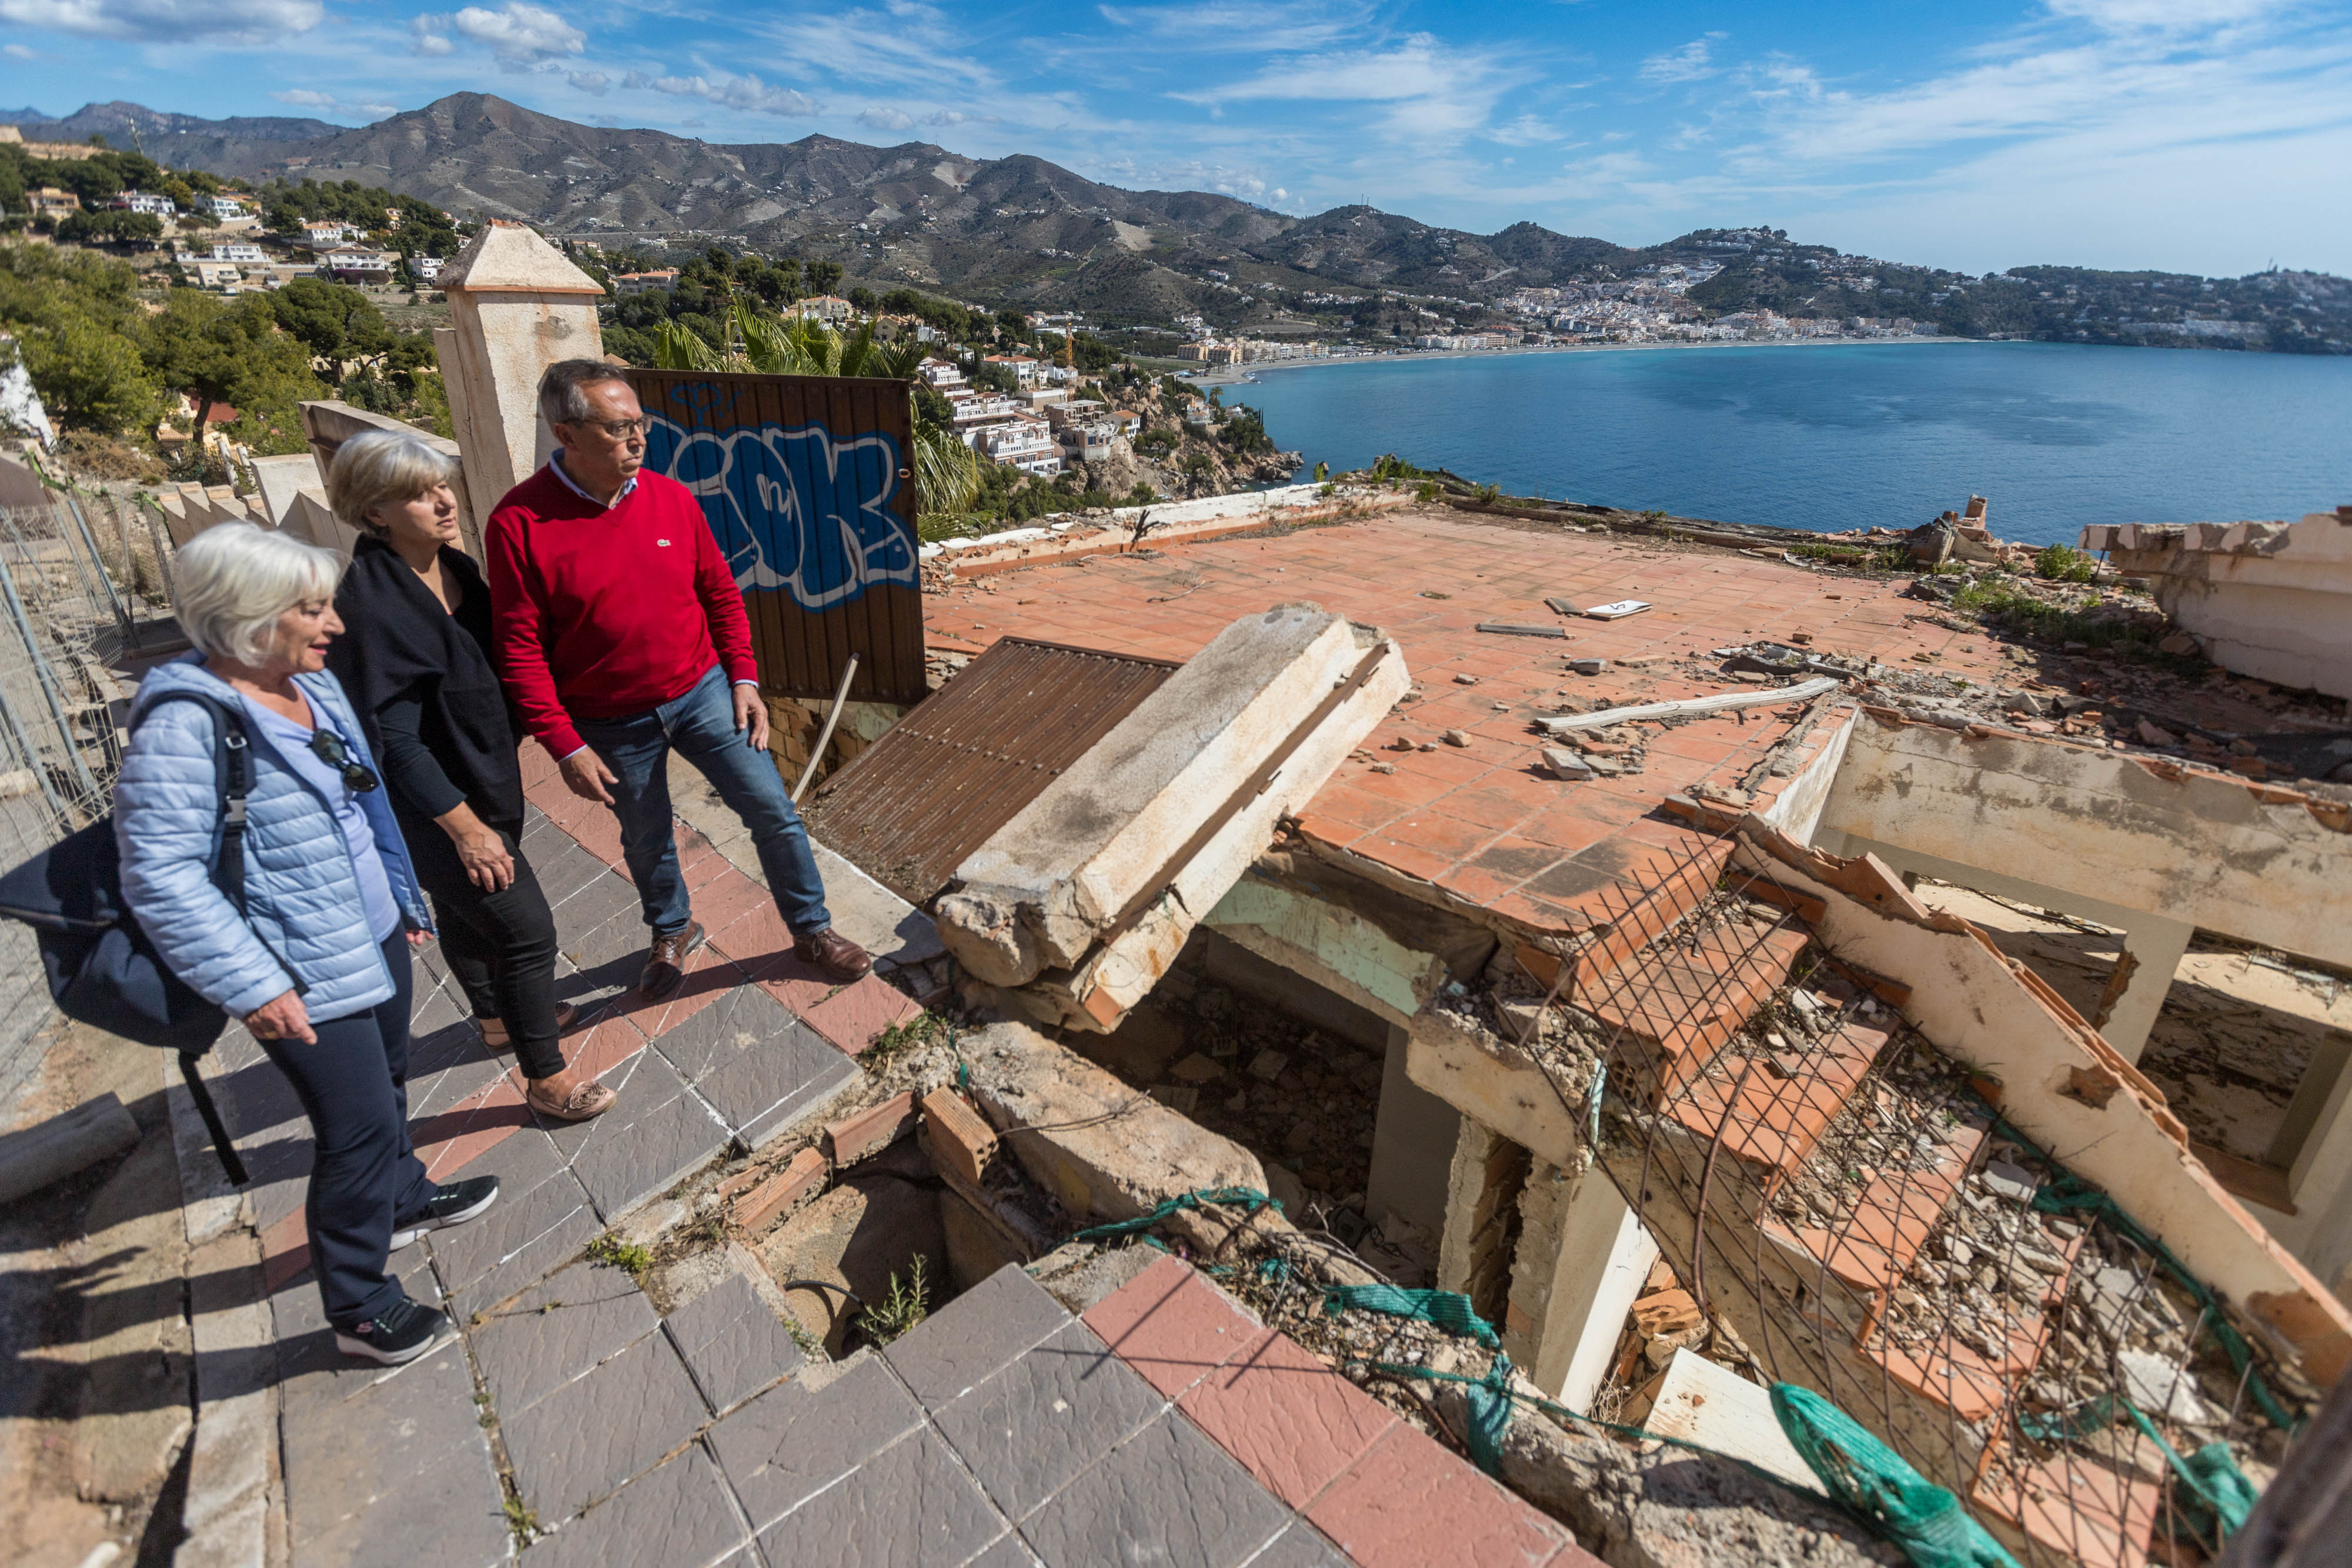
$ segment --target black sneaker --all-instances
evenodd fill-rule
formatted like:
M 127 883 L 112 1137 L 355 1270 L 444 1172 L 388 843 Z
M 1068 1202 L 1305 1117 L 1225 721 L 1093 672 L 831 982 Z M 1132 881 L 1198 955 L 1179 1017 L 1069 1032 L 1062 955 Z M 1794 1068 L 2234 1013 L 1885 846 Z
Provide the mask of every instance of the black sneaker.
M 440 1187 L 421 1214 L 396 1225 L 388 1249 L 395 1251 L 405 1248 L 427 1231 L 457 1226 L 478 1217 L 494 1203 L 499 1193 L 499 1177 L 492 1176 L 462 1180 Z
M 346 1354 L 391 1365 L 402 1364 L 419 1357 L 434 1347 L 452 1326 L 446 1314 L 404 1297 L 376 1318 L 335 1332 L 337 1348 Z

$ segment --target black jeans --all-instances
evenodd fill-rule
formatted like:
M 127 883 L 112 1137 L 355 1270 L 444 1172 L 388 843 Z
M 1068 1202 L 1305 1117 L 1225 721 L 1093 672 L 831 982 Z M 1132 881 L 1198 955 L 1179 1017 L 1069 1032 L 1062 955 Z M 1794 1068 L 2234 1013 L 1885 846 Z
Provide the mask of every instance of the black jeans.
M 565 1064 L 559 1040 L 553 983 L 558 938 L 551 910 L 519 843 L 519 824 L 494 823 L 514 861 L 514 879 L 506 889 L 487 893 L 469 881 L 451 838 L 436 824 L 402 815 L 402 824 L 415 870 L 435 909 L 441 950 L 478 1019 L 503 1021 L 526 1077 L 541 1080 L 563 1071 Z
M 329 1322 L 343 1330 L 380 1315 L 404 1297 L 403 1287 L 386 1272 L 390 1238 L 400 1220 L 416 1218 L 437 1190 L 409 1141 L 405 1084 L 411 996 L 411 967 L 405 934 L 397 930 L 380 949 L 394 980 L 394 996 L 368 1010 L 326 1021 L 311 1020 L 317 1043 L 273 1038 L 257 1041 L 291 1083 L 312 1127 L 314 1156 L 306 1205 L 312 1260 Z

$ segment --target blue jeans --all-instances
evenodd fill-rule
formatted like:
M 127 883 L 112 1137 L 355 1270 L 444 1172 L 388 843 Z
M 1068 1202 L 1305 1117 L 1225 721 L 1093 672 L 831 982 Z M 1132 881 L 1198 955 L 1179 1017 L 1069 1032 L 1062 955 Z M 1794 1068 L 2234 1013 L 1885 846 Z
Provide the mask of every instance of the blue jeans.
M 830 926 L 822 882 L 805 831 L 771 753 L 751 747 L 747 731 L 736 729 L 730 684 L 721 667 L 714 667 L 683 695 L 647 712 L 614 719 L 575 719 L 575 728 L 618 779 L 612 788 L 626 864 L 640 892 L 645 919 L 656 936 L 674 935 L 691 923 L 690 899 L 677 858 L 667 777 L 667 755 L 673 747 L 700 772 L 752 833 L 754 847 L 781 915 L 794 936 L 813 935 Z

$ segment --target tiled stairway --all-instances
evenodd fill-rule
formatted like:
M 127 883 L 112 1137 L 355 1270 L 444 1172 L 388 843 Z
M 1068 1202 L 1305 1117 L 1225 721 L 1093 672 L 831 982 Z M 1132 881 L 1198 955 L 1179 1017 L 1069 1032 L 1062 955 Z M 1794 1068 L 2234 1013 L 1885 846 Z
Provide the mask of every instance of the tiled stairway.
M 1623 1191 L 1647 1195 L 1640 1209 L 1685 1277 L 1693 1243 L 1704 1236 L 1713 1281 L 1709 1302 L 1781 1376 L 1827 1392 L 1896 1446 L 2035 1561 L 2075 1561 L 2095 1568 L 2145 1562 L 2158 1488 L 2073 1458 L 2034 1464 L 2001 1435 L 2046 1346 L 2070 1273 L 2050 1276 L 2041 1300 L 2006 1325 L 2005 1343 L 1969 1342 L 1955 1318 L 1935 1342 L 1895 1343 L 1885 1323 L 1895 1294 L 1938 1301 L 1948 1287 L 1922 1275 L 1921 1257 L 1986 1152 L 1987 1130 L 1964 1120 L 1943 1129 L 1916 1169 L 1836 1171 L 1837 1211 L 1798 1225 L 1773 1216 L 1772 1200 L 1814 1160 L 1827 1161 L 1821 1144 L 1857 1096 L 1877 1092 L 1868 1075 L 1891 1037 L 1845 1008 L 1816 1035 L 1775 1030 L 1767 1011 L 1811 940 L 1801 899 L 1731 877 L 1751 901 L 1784 906 L 1777 923 L 1708 909 L 1716 881 L 1696 865 L 1661 879 L 1617 927 L 1581 952 L 1565 998 L 1612 1030 L 1610 1087 L 1656 1113 L 1654 1146 L 1602 1151 L 1602 1163 Z M 1775 1035 L 1769 1049 L 1732 1044 L 1753 1021 Z M 1857 988 L 1830 977 L 1828 991 L 1858 997 Z M 2068 1270 L 2083 1243 L 2079 1236 L 2063 1251 Z M 1723 1283 L 1727 1261 L 1748 1278 Z

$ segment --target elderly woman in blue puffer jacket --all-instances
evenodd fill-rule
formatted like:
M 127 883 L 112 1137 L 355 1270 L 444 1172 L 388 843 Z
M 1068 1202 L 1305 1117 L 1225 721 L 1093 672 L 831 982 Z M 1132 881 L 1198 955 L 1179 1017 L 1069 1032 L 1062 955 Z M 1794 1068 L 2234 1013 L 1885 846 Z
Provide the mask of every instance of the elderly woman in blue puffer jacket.
M 343 629 L 331 605 L 341 562 L 333 553 L 248 524 L 221 524 L 177 552 L 173 564 L 179 622 L 196 651 L 152 670 L 141 684 L 116 791 L 115 821 L 125 901 L 169 967 L 194 989 L 242 1021 L 292 1084 L 311 1124 L 315 1154 L 306 1207 L 311 1252 L 328 1319 L 344 1353 L 390 1364 L 414 1360 L 445 1337 L 446 1314 L 410 1299 L 387 1271 L 388 1255 L 426 1230 L 474 1218 L 496 1198 L 495 1176 L 436 1186 L 407 1135 L 405 1081 L 411 997 L 410 946 L 425 941 L 431 926 L 399 829 L 383 798 L 361 725 L 323 661 L 329 642 Z M 243 916 L 212 881 L 221 833 L 214 713 L 199 703 L 154 701 L 170 691 L 195 690 L 241 710 L 252 763 Z

